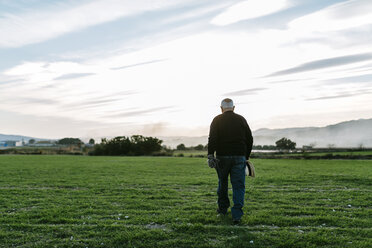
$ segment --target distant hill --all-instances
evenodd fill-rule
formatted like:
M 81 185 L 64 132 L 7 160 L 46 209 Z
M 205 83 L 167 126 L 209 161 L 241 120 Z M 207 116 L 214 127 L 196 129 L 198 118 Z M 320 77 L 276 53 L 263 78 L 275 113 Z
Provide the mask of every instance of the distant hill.
M 41 139 L 25 136 L 17 135 L 12 135 L 0 134 L 0 141 L 10 140 L 11 141 L 22 141 L 22 139 L 27 143 L 30 139 L 41 140 Z
M 276 141 L 283 137 L 289 138 L 297 143 L 297 147 L 313 144 L 317 147 L 327 147 L 331 146 L 340 147 L 357 147 L 361 146 L 368 147 L 372 147 L 372 119 L 360 119 L 358 120 L 354 120 L 343 122 L 333 125 L 322 127 L 287 128 L 283 129 L 270 129 L 264 128 L 253 131 L 254 141 L 254 145 L 275 145 L 275 141 Z M 206 145 L 208 141 L 208 136 L 202 136 L 200 137 L 160 137 L 164 142 L 165 145 L 175 147 L 179 144 L 182 143 L 188 146 L 194 146 L 200 144 Z
M 332 145 L 336 147 L 358 147 L 362 145 L 364 147 L 372 147 L 372 119 L 361 119 L 357 120 L 354 120 L 342 122 L 334 125 L 330 125 L 323 127 L 283 128 L 285 129 L 270 129 L 264 128 L 253 131 L 254 141 L 254 145 L 274 145 L 276 141 L 283 137 L 289 138 L 290 139 L 297 143 L 297 147 L 313 144 L 317 147 L 328 147 Z M 208 140 L 208 136 L 193 137 L 177 136 L 169 137 L 163 136 L 157 138 L 163 140 L 163 144 L 174 148 L 179 144 L 183 143 L 187 146 L 195 146 L 199 144 L 207 144 Z M 42 140 L 42 139 L 18 135 L 10 135 L 0 134 L 0 141 L 8 140 L 23 141 L 28 142 L 29 139 Z M 101 140 L 97 138 L 96 141 Z
M 266 145 L 274 144 L 276 140 L 285 137 L 290 139 L 296 142 L 298 147 L 305 145 L 315 144 L 315 147 L 327 147 L 333 145 L 337 147 L 357 147 L 361 146 L 368 147 L 372 147 L 372 119 L 358 119 L 360 120 L 355 120 L 343 122 L 337 124 L 324 127 L 287 128 L 283 129 L 260 129 L 253 132 L 255 141 L 255 144 Z

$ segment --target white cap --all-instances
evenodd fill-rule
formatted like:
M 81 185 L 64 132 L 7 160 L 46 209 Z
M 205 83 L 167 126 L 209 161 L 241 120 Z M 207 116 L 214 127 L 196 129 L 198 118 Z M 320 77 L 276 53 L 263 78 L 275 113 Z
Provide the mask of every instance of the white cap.
M 224 109 L 233 109 L 234 105 L 233 101 L 231 99 L 227 98 L 223 99 L 221 103 L 221 107 Z

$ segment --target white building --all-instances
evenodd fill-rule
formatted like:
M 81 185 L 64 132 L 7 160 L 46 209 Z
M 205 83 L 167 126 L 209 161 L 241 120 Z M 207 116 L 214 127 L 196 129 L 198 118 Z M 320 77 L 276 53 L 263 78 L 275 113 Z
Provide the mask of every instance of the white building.
M 0 141 L 0 147 L 15 147 L 18 141 L 4 140 L 6 141 Z

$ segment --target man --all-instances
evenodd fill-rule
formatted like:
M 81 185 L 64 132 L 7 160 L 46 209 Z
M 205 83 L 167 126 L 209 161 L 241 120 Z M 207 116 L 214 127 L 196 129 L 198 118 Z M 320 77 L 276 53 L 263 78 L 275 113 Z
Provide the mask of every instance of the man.
M 242 209 L 244 205 L 245 183 L 245 170 L 246 162 L 249 158 L 251 153 L 253 142 L 252 134 L 249 126 L 245 118 L 233 112 L 235 108 L 232 99 L 226 98 L 221 103 L 221 107 L 222 113 L 214 118 L 211 124 L 210 129 L 208 145 L 208 165 L 216 169 L 218 176 L 218 206 L 217 213 L 225 215 L 230 206 L 230 202 L 228 196 L 228 178 L 229 174 L 233 190 L 233 199 L 234 205 L 231 209 L 231 212 L 234 224 L 239 224 L 243 213 Z M 216 151 L 216 159 L 214 155 Z

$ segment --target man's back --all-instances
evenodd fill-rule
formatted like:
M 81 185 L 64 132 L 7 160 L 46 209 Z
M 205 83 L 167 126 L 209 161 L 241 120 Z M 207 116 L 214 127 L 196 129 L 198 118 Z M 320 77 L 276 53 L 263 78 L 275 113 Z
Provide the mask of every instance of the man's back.
M 245 174 L 246 160 L 249 159 L 253 143 L 253 139 L 251 131 L 244 117 L 234 113 L 235 107 L 231 99 L 227 98 L 221 102 L 221 108 L 222 114 L 215 117 L 212 122 L 210 128 L 208 147 L 208 164 L 211 168 L 215 168 L 217 172 L 219 182 L 217 191 L 218 197 L 218 206 L 217 213 L 225 215 L 230 206 L 230 202 L 228 194 L 228 180 L 229 174 L 233 190 L 233 197 L 234 205 L 231 210 L 234 225 L 240 223 L 243 212 L 245 188 Z M 216 151 L 217 158 L 213 155 Z
M 251 131 L 248 124 L 244 117 L 240 115 L 236 114 L 232 111 L 227 111 L 215 117 L 211 124 L 210 131 L 208 147 L 208 154 L 212 154 L 216 150 L 216 154 L 221 156 L 228 155 L 240 155 L 245 156 L 248 158 L 251 152 L 253 140 Z

